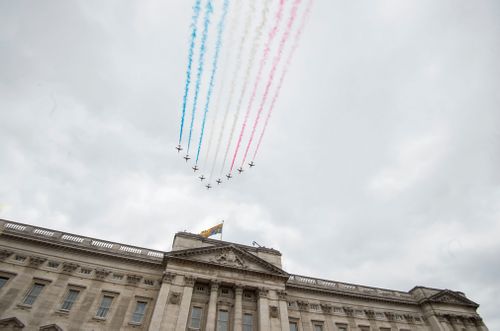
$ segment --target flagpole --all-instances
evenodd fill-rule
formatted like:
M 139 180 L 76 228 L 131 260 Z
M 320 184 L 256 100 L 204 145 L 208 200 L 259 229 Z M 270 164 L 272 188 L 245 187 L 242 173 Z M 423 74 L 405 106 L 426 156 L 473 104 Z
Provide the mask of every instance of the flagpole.
M 223 230 L 224 220 L 222 220 L 222 226 L 220 236 L 220 240 L 222 241 Z

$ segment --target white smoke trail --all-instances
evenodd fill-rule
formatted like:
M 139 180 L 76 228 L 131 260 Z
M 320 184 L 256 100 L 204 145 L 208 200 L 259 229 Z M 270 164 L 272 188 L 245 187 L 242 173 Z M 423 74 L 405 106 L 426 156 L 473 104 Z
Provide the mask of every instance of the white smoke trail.
M 246 92 L 251 73 L 255 60 L 256 53 L 259 48 L 264 27 L 265 27 L 267 22 L 270 6 L 273 0 L 265 0 L 264 7 L 262 13 L 262 19 L 258 27 L 253 40 L 249 59 L 247 65 L 243 82 L 243 86 L 239 97 L 238 102 L 236 109 L 236 113 L 234 114 L 233 121 L 222 164 L 220 170 L 220 176 L 222 176 L 229 152 L 229 151 L 234 134 L 236 125 L 238 121 L 242 102 Z M 232 100 L 232 93 L 231 96 L 231 100 L 228 100 L 228 104 L 226 110 L 226 115 L 229 110 Z M 233 90 L 235 85 L 235 81 L 233 81 L 232 88 Z M 214 163 L 213 168 L 215 166 L 216 158 L 214 158 Z M 220 140 L 222 140 L 222 136 L 220 136 Z M 214 170 L 212 167 L 212 174 Z

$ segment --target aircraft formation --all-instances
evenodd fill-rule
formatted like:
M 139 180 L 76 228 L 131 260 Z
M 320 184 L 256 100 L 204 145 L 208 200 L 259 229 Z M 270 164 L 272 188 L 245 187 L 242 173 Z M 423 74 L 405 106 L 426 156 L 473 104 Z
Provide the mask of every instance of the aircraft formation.
M 232 179 L 234 173 L 241 174 L 247 169 L 253 168 L 277 100 L 312 7 L 313 0 L 194 0 L 189 36 L 186 75 L 183 91 L 178 145 L 174 148 L 197 175 L 200 182 L 208 190 Z M 211 99 L 215 96 L 215 102 Z M 194 139 L 197 133 L 198 139 Z

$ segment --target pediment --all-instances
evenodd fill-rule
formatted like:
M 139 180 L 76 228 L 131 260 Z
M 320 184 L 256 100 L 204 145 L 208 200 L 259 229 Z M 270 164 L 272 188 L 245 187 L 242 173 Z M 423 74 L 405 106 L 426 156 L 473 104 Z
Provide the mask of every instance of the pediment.
M 431 296 L 428 300 L 432 302 L 441 303 L 460 305 L 464 305 L 477 307 L 479 305 L 478 304 L 455 292 L 450 290 L 443 290 Z
M 49 324 L 51 325 L 47 325 L 40 327 L 39 331 L 63 331 L 63 329 L 56 324 Z
M 241 270 L 275 275 L 278 276 L 289 277 L 286 272 L 270 263 L 234 245 L 226 245 L 224 246 L 214 246 L 198 248 L 176 251 L 168 253 L 167 258 L 179 259 L 208 264 L 217 267 L 223 267 Z
M 11 317 L 9 318 L 5 318 L 0 320 L 0 327 L 9 327 L 13 329 L 22 329 L 26 326 L 17 318 L 15 317 Z

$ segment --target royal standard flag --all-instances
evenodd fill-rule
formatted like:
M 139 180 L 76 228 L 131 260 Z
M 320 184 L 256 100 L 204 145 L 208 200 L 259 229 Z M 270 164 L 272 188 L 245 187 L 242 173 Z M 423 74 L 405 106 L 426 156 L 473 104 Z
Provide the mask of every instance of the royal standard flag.
M 200 235 L 206 238 L 216 234 L 222 233 L 223 225 L 223 223 L 221 223 L 219 224 L 201 232 Z

